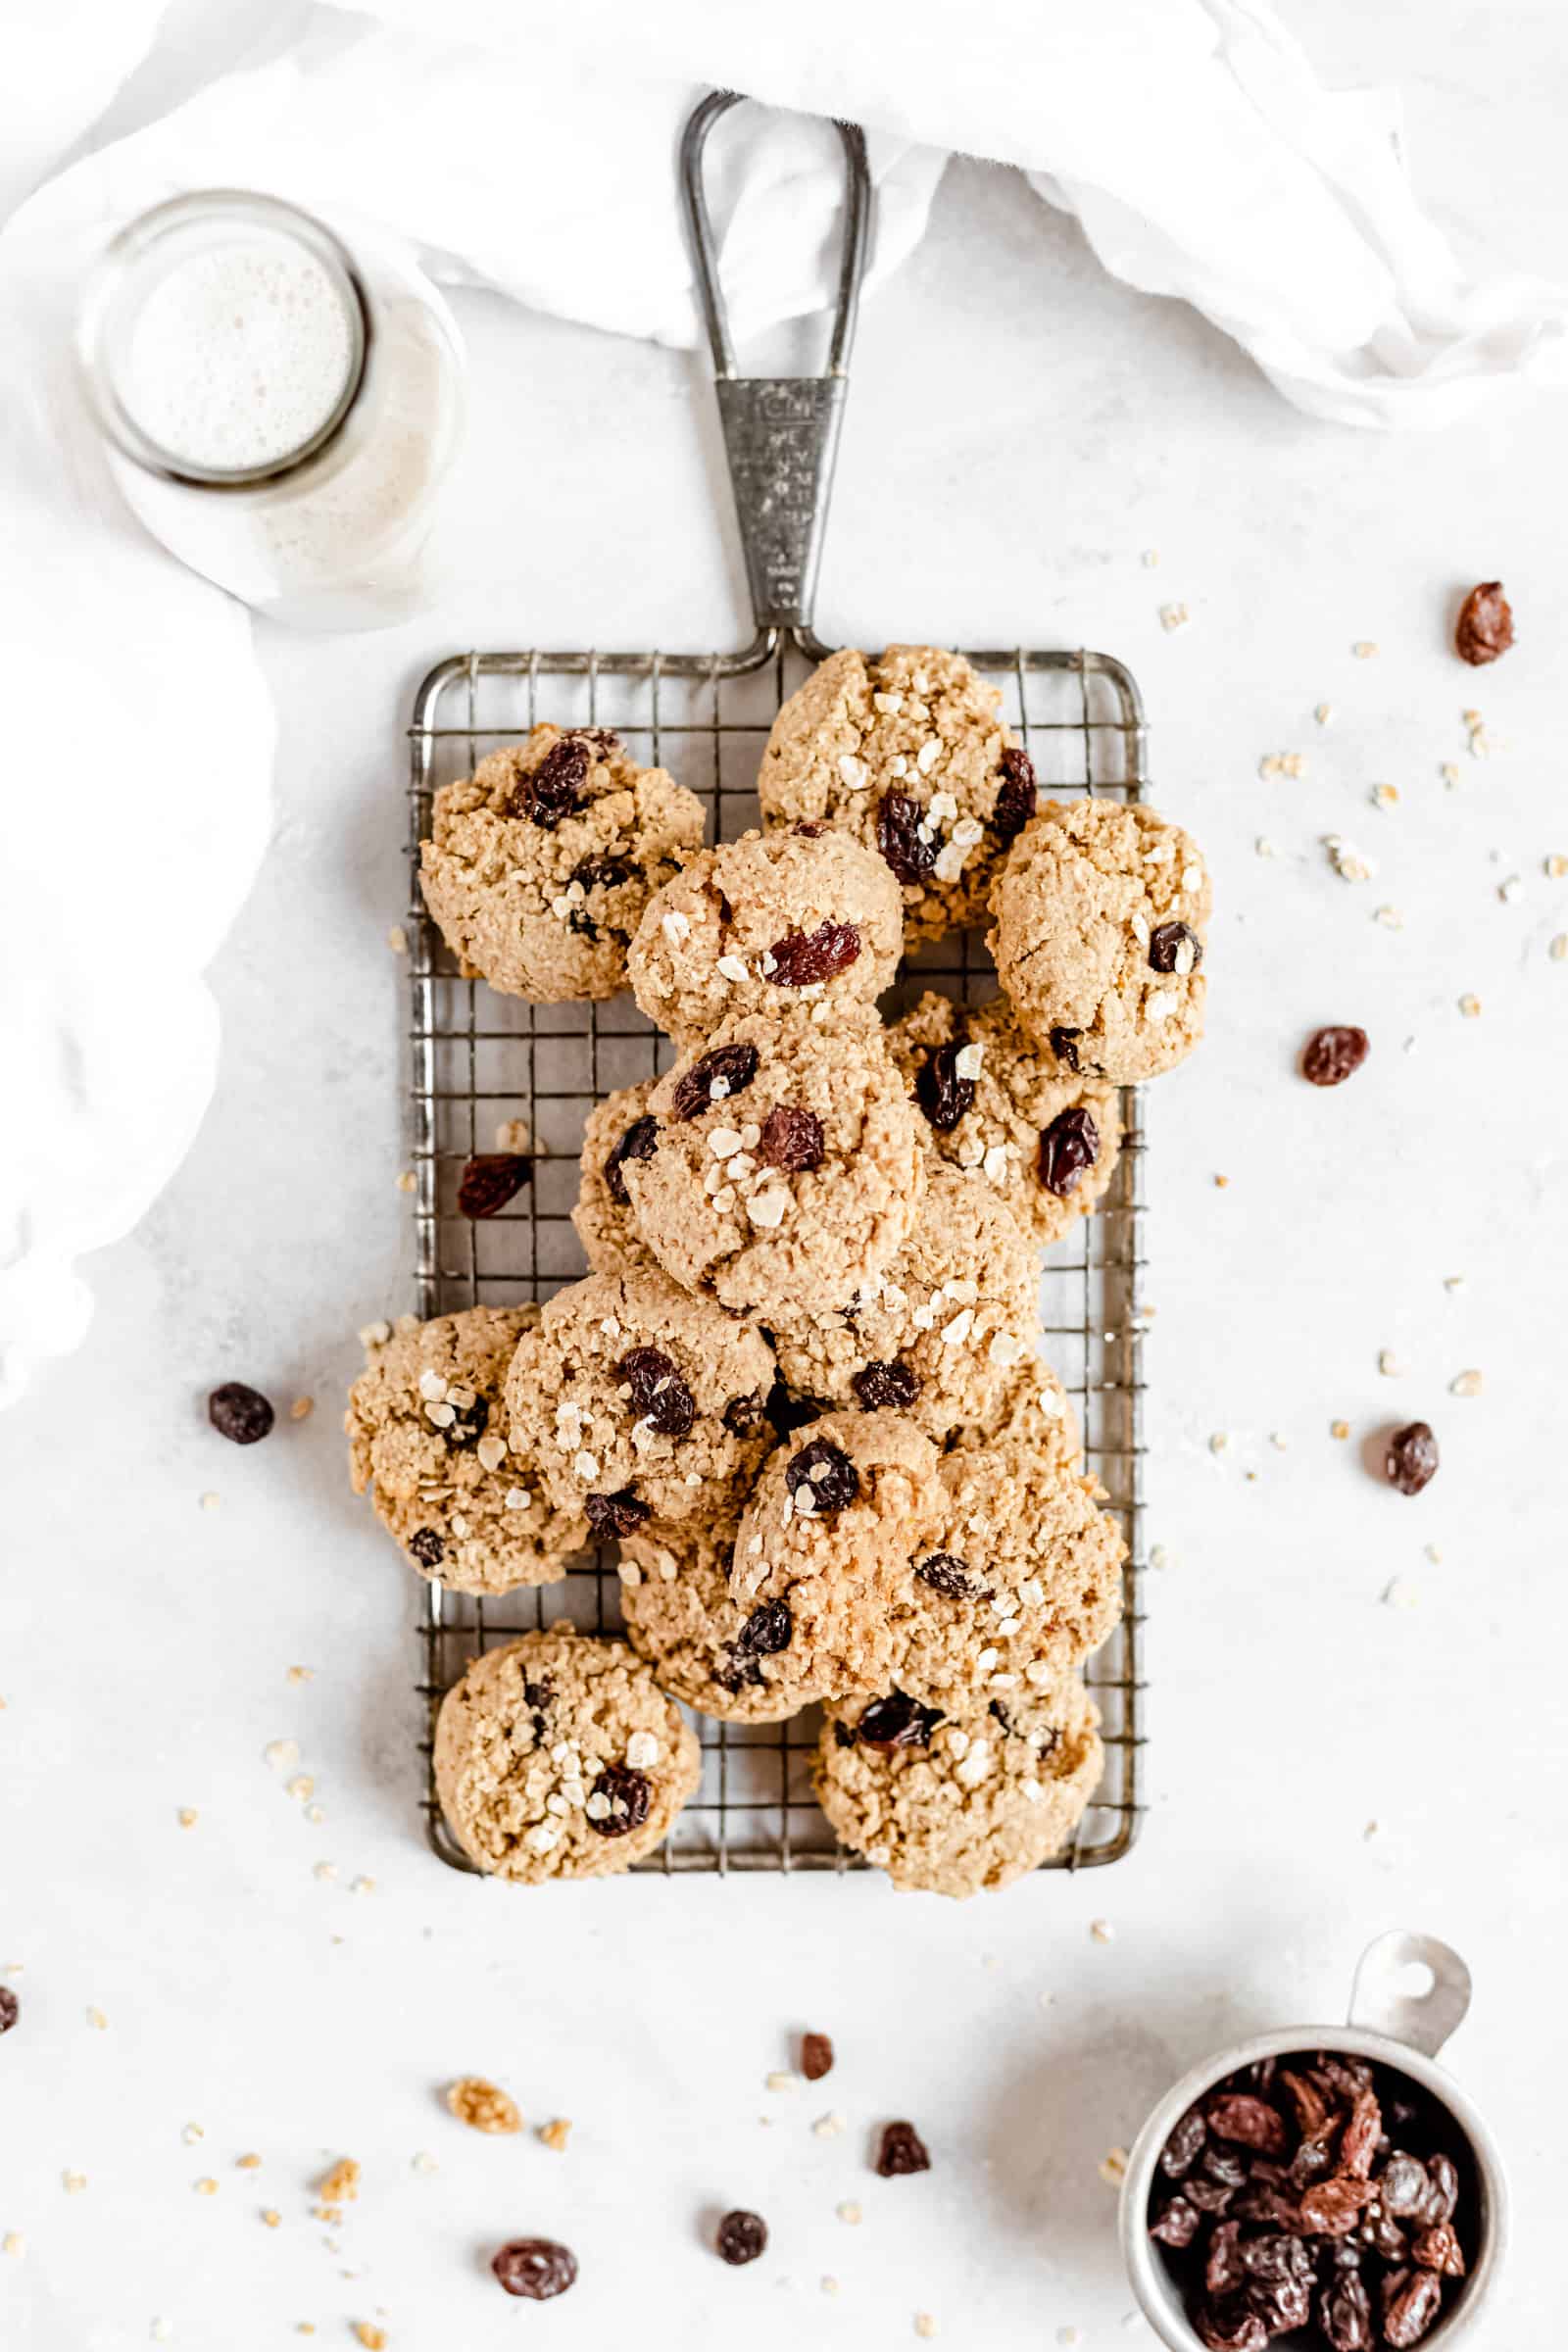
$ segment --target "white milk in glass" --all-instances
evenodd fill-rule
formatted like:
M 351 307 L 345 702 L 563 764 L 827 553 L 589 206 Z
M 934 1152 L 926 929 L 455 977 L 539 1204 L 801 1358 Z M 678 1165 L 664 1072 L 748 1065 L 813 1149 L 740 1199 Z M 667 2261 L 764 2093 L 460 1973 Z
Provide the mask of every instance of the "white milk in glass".
M 134 221 L 116 239 L 90 283 L 81 318 L 81 352 L 122 491 L 148 528 L 182 561 L 267 614 L 300 627 L 354 629 L 387 624 L 416 610 L 425 592 L 424 557 L 438 493 L 458 447 L 463 421 L 464 353 L 448 308 L 418 270 L 381 240 L 361 236 L 352 256 L 322 224 L 271 199 L 218 190 L 176 199 Z

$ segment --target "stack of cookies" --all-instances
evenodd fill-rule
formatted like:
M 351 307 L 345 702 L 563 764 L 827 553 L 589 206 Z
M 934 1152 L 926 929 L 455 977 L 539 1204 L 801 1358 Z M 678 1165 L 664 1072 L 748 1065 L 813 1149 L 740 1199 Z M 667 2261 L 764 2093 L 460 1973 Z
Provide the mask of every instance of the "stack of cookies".
M 1192 839 L 1150 808 L 1094 799 L 1041 805 L 1029 757 L 997 716 L 998 696 L 959 656 L 902 646 L 831 657 L 779 711 L 758 779 L 764 828 L 707 850 L 699 803 L 661 770 L 641 771 L 611 733 L 543 726 L 436 797 L 422 873 L 429 909 L 468 973 L 540 1003 L 611 995 L 624 985 L 678 1050 L 672 1068 L 600 1102 L 587 1121 L 575 1224 L 592 1271 L 539 1307 L 468 1309 L 378 1339 L 349 1405 L 353 1477 L 420 1573 L 479 1594 L 553 1582 L 590 1541 L 617 1550 L 626 1641 L 534 1633 L 479 1659 L 444 1700 L 436 1739 L 436 1786 L 454 1833 L 480 1868 L 524 1883 L 621 1870 L 660 1842 L 699 1781 L 699 1746 L 681 1708 L 751 1725 L 823 1705 L 815 1787 L 840 1838 L 904 1886 L 960 1895 L 1008 1884 L 1068 1842 L 1102 1774 L 1098 1717 L 1081 1669 L 1119 1619 L 1124 1543 L 1085 1466 L 1066 1395 L 1038 1352 L 1038 1256 L 1102 1200 L 1119 1152 L 1118 1089 L 1175 1065 L 1200 1036 L 1208 878 Z M 908 946 L 982 920 L 1003 992 L 976 1009 L 929 993 L 889 1026 L 878 1009 Z

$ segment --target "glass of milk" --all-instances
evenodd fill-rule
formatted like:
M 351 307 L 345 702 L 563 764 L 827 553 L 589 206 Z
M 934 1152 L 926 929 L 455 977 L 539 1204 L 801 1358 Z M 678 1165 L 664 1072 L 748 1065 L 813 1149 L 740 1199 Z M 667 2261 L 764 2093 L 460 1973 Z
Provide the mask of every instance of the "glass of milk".
M 454 318 L 433 286 L 392 245 L 367 232 L 353 256 L 325 225 L 284 203 L 252 193 L 217 189 L 180 196 L 141 216 L 118 234 L 88 282 L 79 318 L 78 347 L 121 489 L 146 527 L 182 561 L 269 616 L 301 628 L 357 629 L 392 624 L 427 602 L 425 556 L 438 494 L 461 441 L 466 358 Z

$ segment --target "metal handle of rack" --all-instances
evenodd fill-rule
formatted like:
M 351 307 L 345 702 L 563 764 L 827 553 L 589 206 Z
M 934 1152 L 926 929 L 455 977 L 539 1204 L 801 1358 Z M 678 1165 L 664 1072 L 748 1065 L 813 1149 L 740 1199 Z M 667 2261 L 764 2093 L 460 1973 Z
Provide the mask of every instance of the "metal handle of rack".
M 741 101 L 741 93 L 716 91 L 702 100 L 685 124 L 680 153 L 681 191 L 699 293 L 714 366 L 716 394 L 753 604 L 760 631 L 788 630 L 808 654 L 821 654 L 811 628 L 812 613 L 869 233 L 872 198 L 863 133 L 856 124 L 837 123 L 847 165 L 847 202 L 836 312 L 825 374 L 812 377 L 746 377 L 737 374 L 703 177 L 704 153 L 710 131 L 719 117 Z

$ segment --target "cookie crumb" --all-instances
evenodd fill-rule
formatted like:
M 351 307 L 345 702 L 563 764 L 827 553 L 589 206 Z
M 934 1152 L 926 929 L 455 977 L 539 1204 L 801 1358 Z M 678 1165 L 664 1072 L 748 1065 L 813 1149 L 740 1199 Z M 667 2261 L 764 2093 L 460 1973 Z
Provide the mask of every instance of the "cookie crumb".
M 195 2193 L 205 2197 L 216 2196 L 219 2192 L 219 2181 L 214 2178 L 209 2176 L 200 2178 L 193 2184 Z
M 315 1399 L 312 1396 L 304 1395 L 295 1397 L 289 1408 L 289 1418 L 294 1422 L 302 1422 L 310 1417 L 315 1408 Z
M 149 2333 L 152 2340 L 160 2342 L 171 2340 L 173 2332 L 172 2323 L 165 2317 L 156 2317 L 150 2322 Z
M 315 1679 L 315 1670 L 302 1665 L 292 1665 L 287 1669 L 286 1680 L 292 1685 L 304 1685 Z
M 1480 1395 L 1483 1390 L 1483 1375 L 1479 1369 L 1466 1369 L 1457 1374 L 1449 1385 L 1451 1394 L 1460 1397 L 1470 1397 Z
M 376 1882 L 373 1876 L 361 1874 L 352 1881 L 350 1891 L 356 1894 L 368 1894 L 375 1891 Z
M 67 2169 L 62 2174 L 62 2183 L 68 2194 L 77 2194 L 83 2192 L 87 2186 L 87 2178 L 85 2174 L 75 2169 Z
M 107 2031 L 109 2021 L 105 2013 L 94 2004 L 86 2009 L 86 2021 L 89 2027 L 98 2031 Z
M 335 2162 L 317 2183 L 317 2193 L 323 2206 L 339 2207 L 358 2198 L 362 2168 L 357 2160 L 345 2156 Z
M 823 2293 L 829 2295 L 836 2295 L 840 2290 L 840 2283 L 837 2278 L 830 2275 L 824 2275 L 820 2281 L 820 2288 Z
M 1377 1363 L 1379 1373 L 1386 1377 L 1401 1377 L 1407 1368 L 1402 1360 L 1392 1349 L 1384 1349 L 1379 1352 Z
M 193 1807 L 182 1807 L 178 1809 L 177 1818 L 179 1824 L 183 1829 L 188 1829 L 196 1825 L 199 1817 L 197 1809 Z
M 439 2170 L 438 2161 L 430 2152 L 421 2150 L 416 2153 L 411 2160 L 411 2168 L 414 2172 L 422 2176 L 432 2175 Z
M 1115 1932 L 1111 1923 L 1105 1918 L 1098 1918 L 1091 1923 L 1089 1932 L 1092 1939 L 1101 1944 L 1107 1944 L 1114 1940 Z
M 297 1742 L 287 1738 L 270 1741 L 263 1750 L 264 1761 L 276 1773 L 291 1772 L 300 1761 L 300 1750 Z
M 1353 642 L 1350 649 L 1353 658 L 1362 661 L 1377 658 L 1381 649 L 1376 641 L 1361 640 Z
M 1333 706 L 1326 700 L 1315 705 L 1313 715 L 1316 722 L 1320 727 L 1326 727 L 1331 721 L 1333 714 Z
M 204 2128 L 196 2122 L 189 2122 L 182 2128 L 181 2138 L 185 2145 L 193 2145 L 205 2137 Z
M 24 2256 L 26 2242 L 23 2232 L 10 2230 L 0 2241 L 0 2251 L 9 2257 L 20 2259 Z
M 521 2131 L 523 2119 L 514 2099 L 502 2088 L 484 2078 L 470 2076 L 458 2079 L 448 2088 L 445 2095 L 448 2109 L 457 2120 L 472 2130 L 489 2134 L 512 2134 Z
M 1396 787 L 1381 782 L 1375 784 L 1370 788 L 1369 799 L 1372 805 L 1385 812 L 1397 805 L 1399 797 Z
M 1482 1011 L 1482 1004 L 1479 997 L 1471 993 L 1467 993 L 1458 999 L 1458 1009 L 1464 1017 L 1473 1019 L 1479 1017 Z
M 1330 1423 L 1330 1436 L 1337 1441 L 1343 1442 L 1348 1439 L 1350 1434 L 1349 1423 L 1343 1419 L 1337 1419 Z
M 1208 1441 L 1208 1450 L 1215 1456 L 1221 1455 L 1228 1449 L 1230 1442 L 1229 1433 L 1222 1431 L 1212 1433 Z
M 1408 1610 L 1418 1606 L 1420 1598 L 1418 1590 L 1406 1579 L 1396 1577 L 1386 1587 L 1382 1595 L 1384 1605 Z
M 384 2352 L 389 2339 L 384 2329 L 368 2322 L 362 2321 L 353 2324 L 352 2332 L 366 2352 Z
M 337 1874 L 337 1865 L 329 1860 L 322 1859 L 317 1862 L 313 1867 L 313 1875 L 318 1882 L 329 1883 L 336 1880 Z
M 1098 2166 L 1099 2178 L 1108 2185 L 1119 2187 L 1126 2176 L 1129 2153 L 1125 2147 L 1118 2145 L 1108 2150 Z
M 858 2202 L 852 2200 L 844 2200 L 835 2207 L 837 2218 L 843 2223 L 850 2226 L 858 2226 L 862 2220 L 862 2209 Z
M 846 2118 L 838 2111 L 829 2111 L 815 2121 L 812 2127 L 814 2135 L 824 2138 L 836 2137 L 842 2133 L 846 2128 Z
M 764 2080 L 766 2089 L 776 2092 L 792 2092 L 800 2086 L 800 2078 L 793 2072 L 786 2070 L 775 2070 L 767 2075 Z
M 399 1172 L 396 1181 L 396 1189 L 406 1195 L 413 1195 L 417 1189 L 417 1177 L 412 1169 Z
M 199 1506 L 202 1510 L 210 1512 L 220 1507 L 221 1496 L 215 1491 L 205 1491 L 199 1497 Z
M 265 2227 L 270 2230 L 274 2230 L 281 2226 L 281 2214 L 274 2208 L 265 2208 L 261 2210 L 260 2218 Z
M 1553 960 L 1568 960 L 1568 933 L 1555 935 L 1549 945 L 1548 954 Z
M 388 927 L 386 934 L 386 943 L 390 951 L 396 955 L 405 955 L 408 949 L 408 939 L 406 929 L 401 925 L 395 924 Z
M 539 2128 L 538 2136 L 542 2143 L 556 2152 L 564 2153 L 567 2147 L 571 2125 L 569 2119 L 558 2118 Z
M 914 2334 L 923 2339 L 933 2339 L 939 2332 L 937 2321 L 932 2314 L 923 2311 L 915 2313 L 913 2323 Z
M 1158 615 L 1162 629 L 1167 633 L 1172 633 L 1190 624 L 1191 616 L 1189 609 L 1185 603 L 1169 603 L 1158 608 Z

